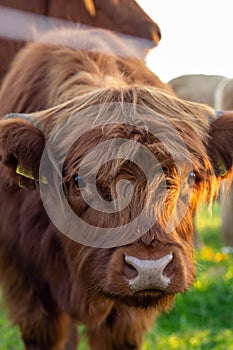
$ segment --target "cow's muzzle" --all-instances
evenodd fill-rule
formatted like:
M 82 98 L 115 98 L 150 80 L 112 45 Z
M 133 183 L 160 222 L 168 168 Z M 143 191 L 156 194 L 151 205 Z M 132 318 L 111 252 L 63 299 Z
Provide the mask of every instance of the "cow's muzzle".
M 133 256 L 125 255 L 125 263 L 127 266 L 134 274 L 126 274 L 125 278 L 127 278 L 130 290 L 134 293 L 145 290 L 154 290 L 165 291 L 169 285 L 171 278 L 166 276 L 164 273 L 166 267 L 172 262 L 173 258 L 173 254 L 169 253 L 168 255 L 164 256 L 157 260 L 147 260 L 139 259 Z

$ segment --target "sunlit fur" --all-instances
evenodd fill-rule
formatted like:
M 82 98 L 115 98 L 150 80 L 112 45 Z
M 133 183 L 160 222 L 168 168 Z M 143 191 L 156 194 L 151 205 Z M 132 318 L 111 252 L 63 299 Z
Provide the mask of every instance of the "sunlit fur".
M 195 279 L 195 265 L 193 259 L 193 216 L 199 204 L 203 198 L 209 204 L 216 195 L 219 186 L 218 159 L 222 159 L 229 171 L 232 166 L 232 155 L 228 149 L 231 144 L 233 132 L 233 116 L 220 119 L 221 135 L 217 132 L 213 110 L 205 106 L 180 100 L 139 60 L 94 52 L 81 51 L 61 46 L 36 43 L 30 45 L 19 54 L 3 84 L 0 93 L 0 108 L 2 115 L 10 112 L 21 113 L 31 113 L 31 122 L 19 118 L 2 120 L 0 124 L 1 188 L 0 275 L 5 298 L 11 319 L 19 325 L 27 349 L 62 350 L 67 340 L 71 344 L 69 349 L 75 349 L 76 337 L 73 322 L 85 324 L 91 350 L 140 350 L 143 336 L 157 313 L 168 309 L 173 303 L 175 295 L 188 289 Z M 53 140 L 54 150 L 58 158 L 77 129 L 82 135 L 72 146 L 65 159 L 62 181 L 69 205 L 77 215 L 94 226 L 113 227 L 124 224 L 138 216 L 144 207 L 160 214 L 154 226 L 140 238 L 129 244 L 107 249 L 95 248 L 78 244 L 60 233 L 49 220 L 41 201 L 39 191 L 17 189 L 18 177 L 15 173 L 17 162 L 31 171 L 38 178 L 40 158 L 47 139 Z M 135 186 L 131 203 L 120 212 L 110 214 L 99 212 L 85 203 L 74 181 L 81 161 L 90 151 L 94 152 L 85 166 L 90 173 L 97 171 L 97 186 L 102 197 L 107 200 L 116 199 L 117 182 L 121 179 L 129 180 Z M 117 149 L 112 150 L 117 159 L 101 165 L 94 147 L 102 141 L 119 138 L 134 140 L 148 148 L 160 162 L 163 172 L 152 177 L 151 182 L 147 184 L 142 170 L 133 161 L 129 162 L 117 157 Z M 165 273 L 172 279 L 165 291 L 151 290 L 132 293 L 125 276 L 131 274 L 124 262 L 125 254 L 142 259 L 158 259 L 173 252 L 174 259 L 166 268 Z M 65 126 L 71 116 L 80 115 L 90 106 L 94 106 L 68 133 Z M 55 159 L 49 155 L 52 172 L 47 191 L 55 191 L 51 180 L 56 168 Z M 97 122 L 109 114 L 108 103 L 114 103 L 109 119 L 99 126 Z M 196 173 L 195 181 L 190 185 L 188 178 L 191 169 Z M 73 39 L 78 40 L 78 33 L 68 31 L 67 40 Z M 135 157 L 135 148 L 128 148 L 128 156 Z M 172 216 L 173 228 L 167 233 L 166 228 Z M 117 123 L 120 112 L 125 116 L 124 123 Z M 125 103 L 130 103 L 132 112 L 129 116 Z M 140 106 L 147 109 L 148 114 L 141 115 Z M 162 183 L 166 183 L 166 192 L 159 191 Z M 89 131 L 83 132 L 87 123 L 93 127 Z M 166 140 L 166 148 L 160 140 L 163 135 Z M 212 133 L 221 143 L 216 145 Z M 165 194 L 163 207 L 161 195 Z M 179 163 L 179 174 L 175 161 Z M 134 126 L 127 125 L 131 120 Z M 100 38 L 100 48 L 103 43 Z

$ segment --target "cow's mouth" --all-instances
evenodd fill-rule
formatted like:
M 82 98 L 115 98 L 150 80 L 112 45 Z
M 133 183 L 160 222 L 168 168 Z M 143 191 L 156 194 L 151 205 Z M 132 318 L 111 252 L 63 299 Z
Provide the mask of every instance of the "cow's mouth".
M 173 304 L 175 293 L 168 293 L 156 290 L 153 290 L 149 289 L 151 290 L 146 290 L 137 292 L 133 294 L 123 295 L 118 295 L 109 293 L 105 294 L 105 297 L 109 298 L 109 299 L 117 301 L 119 304 L 119 302 L 128 306 L 146 309 L 150 307 L 158 307 L 162 309 L 169 309 L 169 305 Z

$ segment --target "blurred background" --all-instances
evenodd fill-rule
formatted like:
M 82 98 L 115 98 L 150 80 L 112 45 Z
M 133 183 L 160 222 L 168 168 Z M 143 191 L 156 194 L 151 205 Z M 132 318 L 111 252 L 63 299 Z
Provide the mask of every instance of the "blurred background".
M 137 0 L 138 3 L 161 28 L 162 36 L 161 41 L 157 47 L 151 51 L 147 58 L 147 62 L 150 69 L 160 76 L 161 79 L 166 82 L 177 76 L 185 74 L 218 74 L 233 77 L 233 51 L 231 47 L 233 30 L 232 5 L 232 0 L 193 0 L 189 1 L 185 0 Z

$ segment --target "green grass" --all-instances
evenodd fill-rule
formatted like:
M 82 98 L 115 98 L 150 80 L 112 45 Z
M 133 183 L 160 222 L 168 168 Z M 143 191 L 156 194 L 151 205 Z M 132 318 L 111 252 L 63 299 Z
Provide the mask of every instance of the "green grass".
M 219 209 L 215 205 L 212 216 L 206 209 L 202 214 L 197 217 L 197 227 L 205 246 L 202 250 L 196 253 L 198 272 L 197 280 L 191 290 L 184 294 L 177 296 L 174 308 L 167 314 L 160 316 L 156 324 L 147 336 L 144 343 L 143 350 L 229 350 L 233 348 L 233 257 L 221 253 L 222 244 L 219 214 Z
M 221 240 L 219 211 L 216 205 L 213 210 L 213 217 L 205 209 L 197 218 L 197 226 L 201 237 L 205 245 L 203 249 L 196 253 L 198 272 L 197 280 L 191 290 L 181 295 L 177 295 L 175 306 L 170 312 L 159 317 L 156 323 L 146 337 L 143 346 L 143 350 L 228 350 L 233 349 L 233 255 L 225 255 L 221 253 L 221 248 L 223 244 Z M 3 308 L 3 304 L 0 302 L 0 350 L 24 350 L 22 345 L 17 327 L 11 328 Z M 81 350 L 88 350 L 84 340 L 83 340 L 80 347 Z

